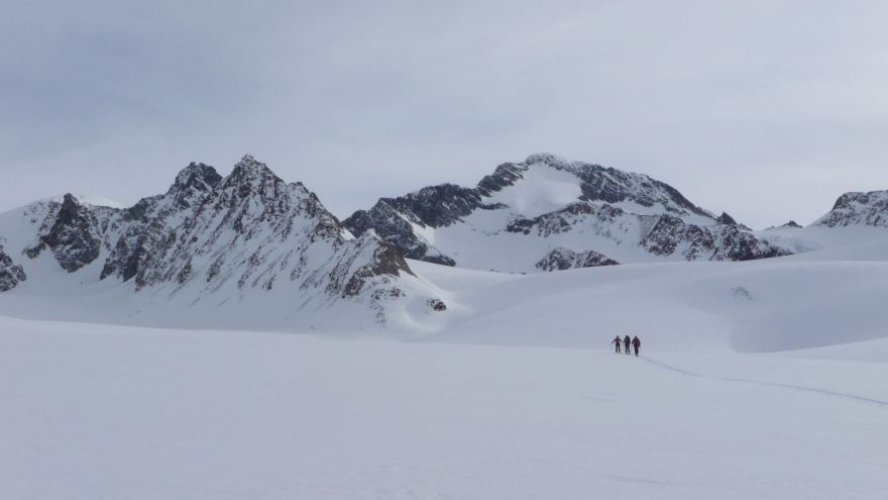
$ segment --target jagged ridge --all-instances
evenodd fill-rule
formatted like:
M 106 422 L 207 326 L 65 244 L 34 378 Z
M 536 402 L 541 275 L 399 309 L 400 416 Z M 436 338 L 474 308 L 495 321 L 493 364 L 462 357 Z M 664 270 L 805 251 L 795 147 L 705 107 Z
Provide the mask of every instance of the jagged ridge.
M 35 242 L 24 249 L 26 258 L 36 259 L 48 251 L 67 273 L 97 273 L 99 280 L 115 279 L 132 284 L 136 292 L 145 288 L 165 289 L 174 294 L 187 287 L 197 298 L 212 296 L 220 291 L 235 296 L 252 289 L 269 291 L 278 287 L 289 288 L 309 302 L 323 302 L 322 297 L 342 298 L 365 297 L 373 302 L 403 295 L 396 285 L 398 277 L 413 274 L 400 252 L 369 231 L 356 240 L 323 205 L 317 197 L 300 183 L 287 184 L 262 163 L 247 154 L 224 179 L 212 166 L 193 163 L 183 169 L 165 194 L 142 199 L 129 209 L 89 206 L 68 193 L 60 202 L 50 202 L 24 210 L 35 222 Z M 25 278 L 24 271 L 4 253 L 0 253 L 0 291 L 10 289 Z

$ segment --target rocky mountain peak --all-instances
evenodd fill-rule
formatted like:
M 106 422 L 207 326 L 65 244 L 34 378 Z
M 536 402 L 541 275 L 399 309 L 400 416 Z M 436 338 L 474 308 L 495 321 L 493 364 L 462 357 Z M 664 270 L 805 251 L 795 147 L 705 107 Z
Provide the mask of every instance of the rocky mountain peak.
M 246 154 L 235 166 L 230 175 L 224 179 L 223 188 L 233 186 L 248 184 L 255 185 L 283 183 L 283 181 L 264 163 L 257 161 L 252 155 Z
M 860 205 L 871 206 L 882 206 L 888 202 L 888 191 L 872 191 L 870 192 L 852 192 L 846 193 L 839 197 L 834 205 L 833 210 L 840 209 L 853 209 Z
M 873 191 L 869 192 L 848 192 L 838 198 L 832 210 L 816 222 L 815 225 L 829 227 L 860 225 L 879 227 L 888 227 L 888 191 Z
M 85 208 L 83 204 L 71 193 L 66 193 L 63 197 L 61 205 L 58 215 L 58 221 L 63 224 L 67 224 L 73 222 Z
M 746 226 L 738 223 L 735 219 L 726 212 L 722 212 L 722 213 L 716 220 L 718 223 L 726 225 L 735 226 L 741 226 L 746 228 Z
M 536 153 L 517 163 L 502 163 L 473 188 L 444 184 L 427 188 L 396 198 L 383 198 L 369 210 L 359 211 L 344 221 L 344 225 L 356 235 L 373 230 L 408 257 L 443 264 L 513 271 L 540 270 L 544 271 L 612 264 L 618 261 L 637 261 L 652 258 L 698 260 L 743 260 L 783 255 L 785 251 L 755 237 L 750 230 L 725 213 L 720 218 L 692 203 L 673 187 L 646 175 L 584 162 L 569 161 L 550 153 Z M 522 263 L 504 264 L 511 255 L 485 256 L 480 248 L 490 248 L 497 253 L 518 244 L 517 234 L 523 237 Z
M 201 163 L 192 162 L 178 173 L 173 183 L 165 195 L 173 200 L 173 206 L 181 208 L 192 206 L 203 196 L 217 188 L 222 183 L 222 176 L 211 166 Z M 150 211 L 152 203 L 150 199 L 140 201 L 130 212 L 135 217 L 144 217 L 146 211 Z
M 579 200 L 586 201 L 612 203 L 631 202 L 643 207 L 662 206 L 666 211 L 680 216 L 692 214 L 712 220 L 716 220 L 712 214 L 688 201 L 678 190 L 667 184 L 643 174 L 624 171 L 596 164 L 576 161 L 570 161 L 550 153 L 537 153 L 528 156 L 524 162 L 516 164 L 507 163 L 498 167 L 494 174 L 483 179 L 478 188 L 489 195 L 515 183 L 526 174 L 531 167 L 537 166 L 546 167 L 571 174 L 577 178 L 577 183 L 582 193 Z
M 242 203 L 259 204 L 267 207 L 276 206 L 274 212 L 285 212 L 287 206 L 296 201 L 293 197 L 294 193 L 300 198 L 308 196 L 306 190 L 300 189 L 294 184 L 288 185 L 265 164 L 256 160 L 250 155 L 245 155 L 235 166 L 230 174 L 223 180 L 218 189 L 219 195 L 214 198 L 218 206 L 226 205 L 232 207 L 236 204 Z
M 222 182 L 222 176 L 218 174 L 214 167 L 201 163 L 192 162 L 178 173 L 175 180 L 167 193 L 176 193 L 184 191 L 192 191 L 207 192 L 216 188 Z
M 61 267 L 68 272 L 74 272 L 91 263 L 99 256 L 101 248 L 101 240 L 97 237 L 98 225 L 95 209 L 90 206 L 82 204 L 71 193 L 64 195 L 62 202 L 54 206 L 58 209 L 46 219 L 39 229 L 37 244 L 24 251 L 31 258 L 35 258 L 45 249 L 50 249 L 56 257 Z
M 566 169 L 574 166 L 574 163 L 566 159 L 550 153 L 536 153 L 528 155 L 528 156 L 523 163 L 526 165 L 543 164 L 559 169 Z

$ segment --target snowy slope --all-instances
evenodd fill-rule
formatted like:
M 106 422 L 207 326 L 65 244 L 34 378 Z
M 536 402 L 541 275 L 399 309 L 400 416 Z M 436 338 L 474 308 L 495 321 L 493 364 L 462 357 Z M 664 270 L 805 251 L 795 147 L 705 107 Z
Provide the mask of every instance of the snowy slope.
M 575 270 L 566 273 L 515 275 L 457 269 L 411 260 L 411 268 L 440 287 L 439 295 L 453 307 L 447 327 L 432 339 L 446 342 L 565 347 L 593 347 L 605 344 L 617 334 L 638 334 L 661 349 L 705 351 L 786 351 L 840 345 L 888 338 L 881 309 L 888 300 L 888 231 L 881 227 L 854 225 L 833 228 L 814 225 L 805 229 L 786 227 L 761 232 L 782 247 L 792 249 L 795 255 L 744 262 L 650 263 Z
M 670 353 L 649 347 L 638 360 L 605 350 L 467 346 L 356 341 L 334 342 L 313 337 L 245 332 L 183 332 L 0 319 L 0 483 L 6 499 L 171 499 L 423 499 L 446 498 L 498 500 L 618 498 L 632 500 L 743 499 L 882 499 L 888 494 L 884 473 L 888 435 L 888 364 L 867 362 L 723 353 Z M 545 327 L 542 321 L 524 328 Z
M 759 232 L 796 255 L 746 262 L 656 262 L 573 270 L 562 273 L 503 274 L 411 261 L 408 267 L 414 274 L 400 273 L 396 296 L 369 294 L 346 301 L 315 288 L 295 290 L 278 286 L 245 293 L 233 278 L 208 295 L 204 279 L 192 284 L 168 286 L 149 285 L 135 293 L 137 280 L 99 279 L 110 261 L 100 258 L 72 275 L 92 280 L 74 280 L 46 250 L 33 259 L 13 254 L 25 264 L 29 279 L 0 297 L 0 313 L 25 318 L 182 328 L 312 331 L 325 334 L 374 335 L 432 339 L 445 342 L 582 347 L 604 345 L 617 333 L 635 332 L 665 349 L 772 351 L 834 345 L 886 337 L 879 305 L 888 300 L 888 257 L 888 230 L 864 225 L 831 228 L 818 225 L 806 228 L 785 227 Z M 494 239 L 502 245 L 500 261 L 515 264 L 534 257 L 517 239 L 525 236 L 509 233 Z M 591 259 L 598 265 L 608 264 L 606 254 L 579 254 L 562 247 L 554 250 L 558 257 L 540 264 L 551 267 Z M 470 234 L 454 238 L 450 247 L 480 259 Z M 16 216 L 24 229 L 7 233 L 26 235 L 45 215 L 34 211 L 30 218 Z M 266 261 L 275 262 L 288 245 L 262 245 Z M 468 230 L 468 224 L 455 224 L 435 233 L 441 237 Z M 330 247 L 316 246 L 317 263 L 329 257 Z M 233 242 L 218 236 L 221 252 L 230 255 Z M 495 210 L 479 210 L 466 219 L 495 215 Z M 367 236 L 341 244 L 360 249 Z M 383 333 L 375 323 L 383 317 L 389 328 Z M 27 248 L 27 239 L 8 239 L 14 244 Z M 444 311 L 435 311 L 436 299 L 443 301 Z M 210 267 L 208 258 L 197 267 Z M 262 240 L 259 230 L 251 241 Z M 47 209 L 39 204 L 28 210 Z M 212 234 L 200 229 L 196 234 Z
M 723 352 L 739 351 L 750 352 L 793 350 L 887 338 L 881 308 L 888 298 L 888 232 L 847 229 L 813 229 L 805 243 L 813 248 L 816 239 L 823 248 L 791 256 L 747 262 L 665 263 L 637 264 L 580 269 L 559 273 L 508 274 L 455 268 L 410 260 L 410 268 L 417 274 L 399 282 L 409 294 L 383 303 L 388 328 L 380 330 L 365 302 L 332 301 L 322 307 L 294 309 L 289 293 L 246 294 L 236 303 L 221 307 L 209 301 L 185 306 L 162 293 L 145 290 L 133 294 L 121 283 L 77 295 L 79 283 L 55 290 L 35 289 L 28 284 L 0 297 L 0 314 L 24 318 L 99 322 L 179 328 L 206 328 L 314 332 L 326 335 L 363 335 L 425 339 L 439 342 L 564 347 L 592 347 L 605 345 L 617 334 L 637 334 L 660 350 Z M 447 311 L 434 311 L 428 297 L 442 299 Z M 411 285 L 427 293 L 412 293 Z
M 747 260 L 788 254 L 787 250 L 771 244 L 765 234 L 757 236 L 725 214 L 717 218 L 689 201 L 674 188 L 647 176 L 579 162 L 570 162 L 548 154 L 532 155 L 522 162 L 502 164 L 473 189 L 447 185 L 432 186 L 399 198 L 383 198 L 370 210 L 357 212 L 343 222 L 356 235 L 372 229 L 410 258 L 474 269 L 514 272 L 550 271 L 617 263 L 704 260 Z
M 442 295 L 451 306 L 463 305 L 466 311 L 452 314 L 453 322 L 434 339 L 448 342 L 565 347 L 590 347 L 604 345 L 617 334 L 638 334 L 653 345 L 676 350 L 753 351 L 787 350 L 888 338 L 881 309 L 888 297 L 888 262 L 780 260 L 744 263 L 656 264 L 618 266 L 551 274 L 520 276 L 505 282 L 492 272 L 490 283 L 474 274 L 463 279 L 474 284 L 471 288 L 451 276 L 461 272 L 412 261 L 412 266 L 432 281 L 445 282 L 439 275 L 447 273 L 458 292 L 442 284 Z
M 18 281 L 0 297 L 0 497 L 13 499 L 355 499 L 476 498 L 488 500 L 621 498 L 626 499 L 880 499 L 888 497 L 884 469 L 888 455 L 888 332 L 883 311 L 888 299 L 888 229 L 867 222 L 778 228 L 758 233 L 796 255 L 744 262 L 690 262 L 665 258 L 555 273 L 500 273 L 407 260 L 400 274 L 382 276 L 404 294 L 386 298 L 360 293 L 352 297 L 274 285 L 271 290 L 238 285 L 240 276 L 257 277 L 292 246 L 274 215 L 296 209 L 248 197 L 246 203 L 230 203 L 243 188 L 224 191 L 210 203 L 192 203 L 202 184 L 186 174 L 175 198 L 152 198 L 137 212 L 156 222 L 173 218 L 185 237 L 154 248 L 168 239 L 127 238 L 117 211 L 61 200 L 0 215 L 5 258 L 0 254 L 0 277 Z M 486 188 L 530 217 L 577 193 L 560 173 L 522 193 Z M 220 265 L 218 276 L 229 276 L 218 288 L 206 281 L 209 258 L 192 260 L 192 275 L 205 279 L 183 284 L 163 270 L 178 269 L 179 253 L 200 256 L 206 247 L 237 261 L 259 252 L 260 263 L 244 267 Z M 356 254 L 363 263 L 375 247 L 372 233 L 355 240 L 332 224 L 333 238 L 306 247 L 306 261 Z M 424 229 L 427 242 L 470 241 L 469 223 Z M 480 233 L 507 221 L 492 207 L 461 215 Z M 609 340 L 626 333 L 642 339 L 642 357 L 612 354 Z M 504 257 L 524 266 L 524 246 L 499 234 Z M 598 257 L 565 248 L 552 263 Z M 191 217 L 176 218 L 182 201 L 194 208 Z M 447 310 L 436 312 L 430 299 L 441 299 Z M 298 200 L 310 200 L 297 188 L 287 188 Z M 244 191 L 261 192 L 260 185 L 251 180 Z M 236 248 L 240 237 L 249 242 L 246 253 Z M 32 259 L 26 250 L 46 244 Z M 458 249 L 473 257 L 471 244 Z M 17 280 L 17 265 L 28 277 Z

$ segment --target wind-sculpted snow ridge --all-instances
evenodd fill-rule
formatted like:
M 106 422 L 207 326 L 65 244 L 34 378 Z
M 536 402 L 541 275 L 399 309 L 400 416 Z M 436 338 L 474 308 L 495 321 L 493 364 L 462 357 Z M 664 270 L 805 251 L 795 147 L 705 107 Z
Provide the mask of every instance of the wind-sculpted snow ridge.
M 813 224 L 817 226 L 834 227 L 853 226 L 857 225 L 879 227 L 888 227 L 888 191 L 873 191 L 868 193 L 856 192 L 847 193 L 839 197 L 831 211 Z
M 190 306 L 202 302 L 229 306 L 246 296 L 274 293 L 283 304 L 290 297 L 289 313 L 295 310 L 317 310 L 344 299 L 364 303 L 377 320 L 386 321 L 384 302 L 404 297 L 411 290 L 423 291 L 400 253 L 369 230 L 356 240 L 302 183 L 287 184 L 267 167 L 247 154 L 224 179 L 212 166 L 193 163 L 181 171 L 167 193 L 143 199 L 130 208 L 120 209 L 88 205 L 69 194 L 60 201 L 39 202 L 3 216 L 0 222 L 0 236 L 7 232 L 18 247 L 7 245 L 8 255 L 0 252 L 0 289 L 9 290 L 24 280 L 29 267 L 39 268 L 48 255 L 70 277 L 66 280 L 91 285 L 112 281 L 132 286 L 133 291 L 170 297 Z M 21 253 L 17 266 L 11 259 Z M 64 274 L 53 279 L 65 280 Z
M 373 228 L 383 239 L 399 248 L 407 257 L 445 265 L 514 272 L 562 270 L 584 265 L 594 266 L 618 261 L 622 263 L 669 260 L 749 260 L 791 254 L 792 250 L 775 245 L 760 237 L 725 213 L 718 217 L 691 202 L 676 189 L 649 176 L 581 162 L 570 162 L 549 154 L 534 154 L 521 163 L 503 163 L 471 189 L 448 184 L 430 187 L 398 198 L 382 198 L 371 210 L 359 211 L 343 222 L 356 235 Z M 569 252 L 596 258 L 563 259 Z

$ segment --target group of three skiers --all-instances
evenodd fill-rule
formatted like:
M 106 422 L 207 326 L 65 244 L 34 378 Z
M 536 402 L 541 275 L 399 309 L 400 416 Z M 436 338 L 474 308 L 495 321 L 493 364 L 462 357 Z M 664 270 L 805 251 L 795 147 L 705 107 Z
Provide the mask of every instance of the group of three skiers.
M 615 352 L 620 354 L 621 350 L 621 344 L 624 346 L 625 354 L 628 355 L 630 354 L 630 344 L 634 349 L 635 355 L 638 356 L 639 351 L 641 343 L 637 336 L 636 336 L 630 340 L 630 338 L 627 334 L 622 340 L 618 335 L 611 343 L 615 345 Z

